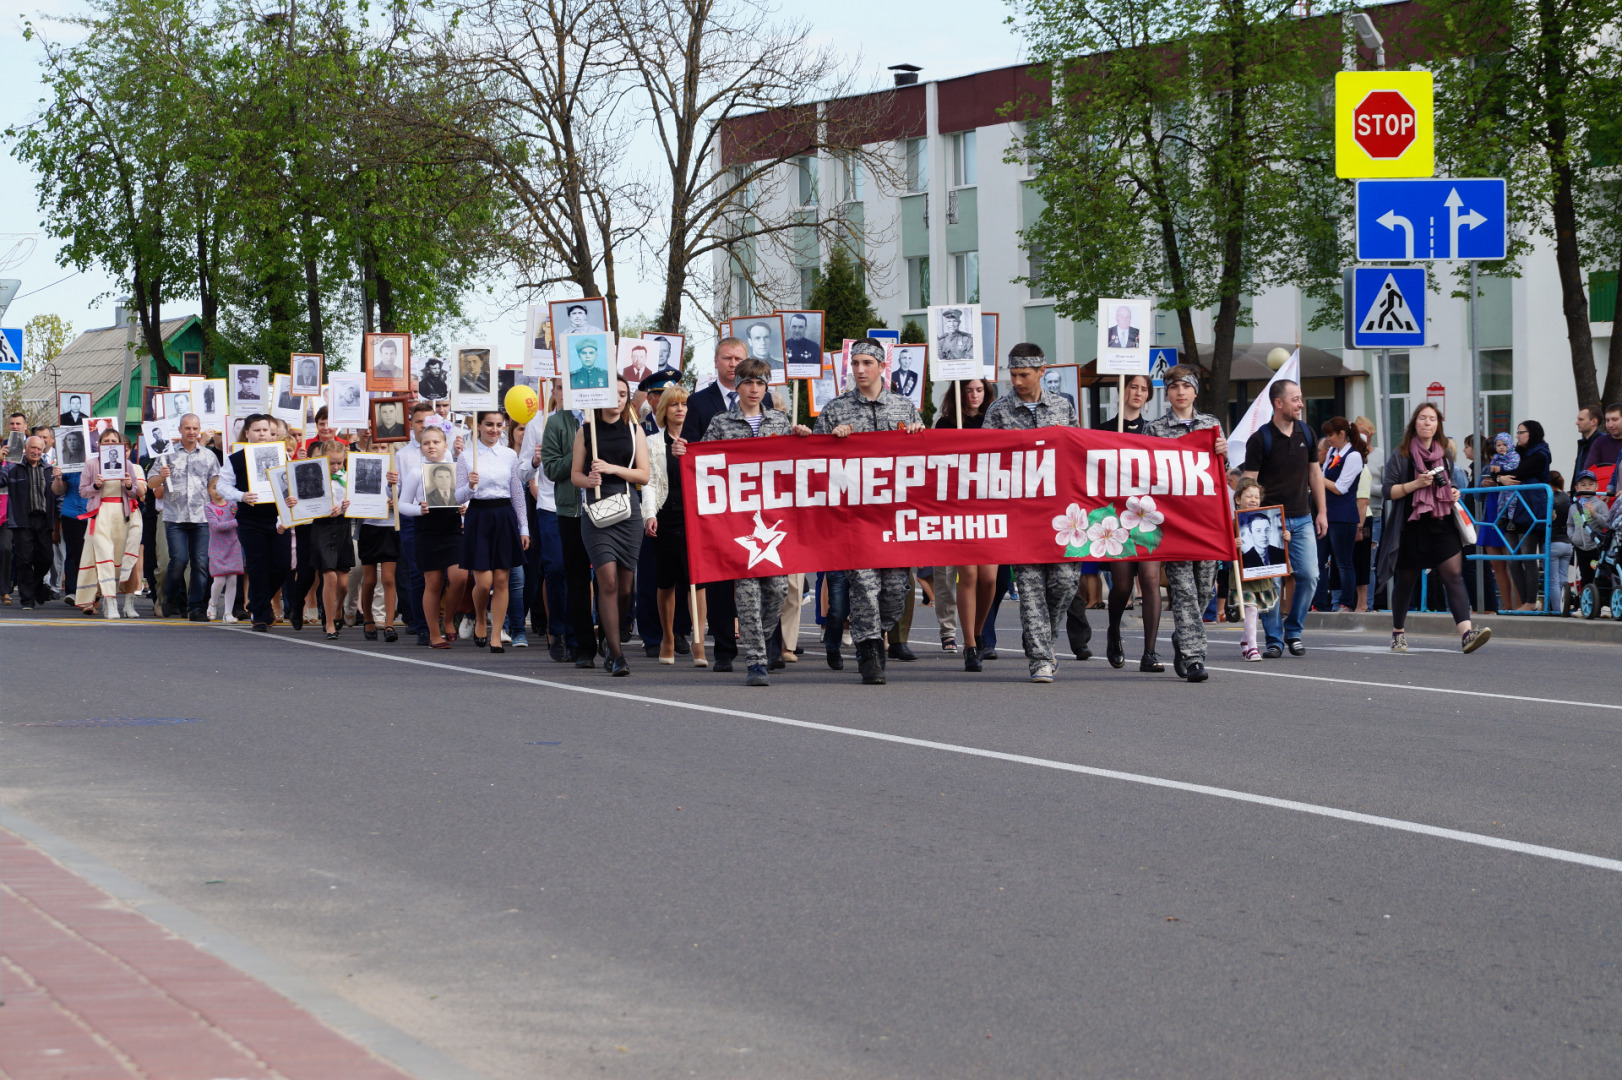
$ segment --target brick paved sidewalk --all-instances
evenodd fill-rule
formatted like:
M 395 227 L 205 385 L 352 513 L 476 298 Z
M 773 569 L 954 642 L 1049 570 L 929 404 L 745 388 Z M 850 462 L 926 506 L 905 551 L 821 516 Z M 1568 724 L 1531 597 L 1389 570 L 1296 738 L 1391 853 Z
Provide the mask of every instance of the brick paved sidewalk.
M 6 1003 L 0 1010 L 0 1079 L 17 1080 L 410 1080 L 406 1075 L 328 1027 L 284 997 L 113 899 L 9 831 L 0 832 L 0 986 Z

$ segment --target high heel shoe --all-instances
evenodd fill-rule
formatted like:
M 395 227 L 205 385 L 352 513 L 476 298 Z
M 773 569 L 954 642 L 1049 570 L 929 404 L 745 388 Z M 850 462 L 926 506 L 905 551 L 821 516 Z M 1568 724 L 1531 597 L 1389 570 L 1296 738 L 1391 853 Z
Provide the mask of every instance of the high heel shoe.
M 1119 669 L 1124 667 L 1125 661 L 1124 647 L 1118 630 L 1110 630 L 1108 633 L 1106 654 L 1108 662 L 1112 668 Z
M 482 649 L 487 648 L 489 644 L 489 637 L 481 637 L 476 634 L 473 637 L 473 641 L 476 647 Z

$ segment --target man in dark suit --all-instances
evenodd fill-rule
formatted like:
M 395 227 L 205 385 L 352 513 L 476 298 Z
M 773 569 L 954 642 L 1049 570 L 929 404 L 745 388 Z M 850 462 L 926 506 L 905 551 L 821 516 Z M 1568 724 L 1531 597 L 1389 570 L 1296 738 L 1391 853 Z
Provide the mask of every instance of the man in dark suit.
M 1128 306 L 1122 305 L 1117 308 L 1115 315 L 1115 325 L 1108 330 L 1107 347 L 1114 348 L 1137 348 L 1139 344 L 1139 329 L 1131 325 L 1132 313 Z
M 726 337 L 718 343 L 715 356 L 716 382 L 689 397 L 687 414 L 681 433 L 683 439 L 692 443 L 700 442 L 714 417 L 735 407 L 738 398 L 734 376 L 737 365 L 748 356 L 748 346 L 738 337 Z M 709 627 L 714 641 L 713 671 L 730 673 L 738 648 L 734 629 L 736 610 L 732 581 L 710 583 L 704 586 L 707 597 Z
M 84 409 L 84 398 L 78 394 L 71 394 L 67 401 L 66 409 L 60 413 L 59 424 L 63 426 L 77 426 L 82 424 L 88 415 Z

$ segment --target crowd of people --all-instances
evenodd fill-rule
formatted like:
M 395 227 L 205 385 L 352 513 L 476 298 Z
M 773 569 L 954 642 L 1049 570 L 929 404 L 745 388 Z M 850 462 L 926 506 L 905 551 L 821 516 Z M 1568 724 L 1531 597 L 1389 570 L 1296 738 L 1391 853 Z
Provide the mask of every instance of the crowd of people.
M 665 369 L 633 386 L 620 377 L 617 404 L 590 416 L 555 405 L 518 426 L 497 409 L 478 413 L 464 429 L 442 401 L 410 405 L 407 442 L 395 444 L 387 518 L 347 518 L 348 453 L 379 450 L 369 432 L 336 432 L 322 409 L 310 439 L 268 414 L 246 416 L 237 448 L 187 414 L 161 454 L 141 453 L 109 426 L 77 472 L 57 465 L 52 428 L 7 418 L 22 447 L 0 466 L 0 578 L 26 611 L 58 598 L 90 616 L 137 618 L 136 595 L 149 595 L 159 615 L 249 624 L 255 632 L 319 619 L 328 640 L 358 626 L 367 640 L 411 638 L 428 648 L 528 649 L 533 632 L 555 662 L 629 675 L 625 648 L 640 636 L 647 658 L 729 672 L 741 656 L 748 686 L 770 686 L 772 673 L 801 662 L 801 605 L 811 601 L 827 666 L 840 671 L 851 648 L 863 684 L 885 684 L 889 660 L 916 660 L 908 639 L 917 602 L 935 606 L 942 648 L 976 673 L 997 656 L 996 618 L 1004 598 L 1016 601 L 1030 680 L 1053 682 L 1060 625 L 1076 658 L 1091 658 L 1089 608 L 1106 610 L 1106 662 L 1126 666 L 1124 614 L 1135 606 L 1143 635 L 1138 671 L 1164 672 L 1157 645 L 1164 587 L 1171 610 L 1173 671 L 1191 683 L 1207 679 L 1207 624 L 1229 618 L 1244 625 L 1239 654 L 1247 662 L 1303 655 L 1309 610 L 1367 611 L 1388 596 L 1394 651 L 1406 651 L 1406 620 L 1428 571 L 1468 654 L 1491 638 L 1472 611 L 1536 606 L 1539 590 L 1594 583 L 1596 564 L 1622 519 L 1615 466 L 1622 455 L 1622 404 L 1578 413 L 1579 450 L 1569 497 L 1537 421 L 1497 435 L 1477 486 L 1467 437 L 1462 455 L 1433 403 L 1416 407 L 1393 451 L 1380 455 L 1368 420 L 1334 417 L 1316 434 L 1306 426 L 1301 387 L 1285 379 L 1270 384 L 1271 420 L 1251 435 L 1228 479 L 1236 510 L 1282 507 L 1282 536 L 1273 540 L 1288 575 L 1244 582 L 1231 563 L 1145 560 L 867 569 L 690 585 L 679 460 L 699 441 L 923 429 L 918 408 L 885 379 L 883 345 L 865 338 L 850 348 L 851 387 L 823 406 L 812 427 L 795 423 L 770 394 L 771 371 L 735 336 L 717 344 L 714 381 L 692 395 Z M 1079 424 L 1074 402 L 1045 386 L 1043 350 L 1021 342 L 1005 356 L 1010 391 L 976 378 L 946 398 L 935 426 L 1010 430 Z M 1143 412 L 1153 393 L 1147 376 L 1127 379 L 1117 414 L 1097 427 L 1164 439 L 1215 426 L 1219 455 L 1228 453 L 1218 418 L 1196 411 L 1200 371 L 1181 365 L 1164 374 L 1166 410 L 1152 421 Z M 255 492 L 253 444 L 283 442 L 288 462 L 323 456 L 332 481 L 330 514 L 288 527 L 273 497 Z M 1557 573 L 1543 583 L 1538 560 L 1494 561 L 1490 597 L 1474 597 L 1468 553 L 1539 553 L 1548 516 Z M 1470 486 L 1503 488 L 1481 501 L 1458 494 Z

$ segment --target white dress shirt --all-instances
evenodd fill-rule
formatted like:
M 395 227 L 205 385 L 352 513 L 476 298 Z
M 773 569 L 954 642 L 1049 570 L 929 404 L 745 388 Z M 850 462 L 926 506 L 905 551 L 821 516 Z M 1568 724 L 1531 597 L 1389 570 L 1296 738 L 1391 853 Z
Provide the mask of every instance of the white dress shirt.
M 471 448 L 467 448 L 457 462 L 457 479 L 456 498 L 460 501 L 509 499 L 517 517 L 521 536 L 528 537 L 527 510 L 518 468 L 519 462 L 518 455 L 506 445 L 489 446 L 481 443 L 477 446 L 477 471 L 480 480 L 476 488 L 468 484 L 474 455 Z

